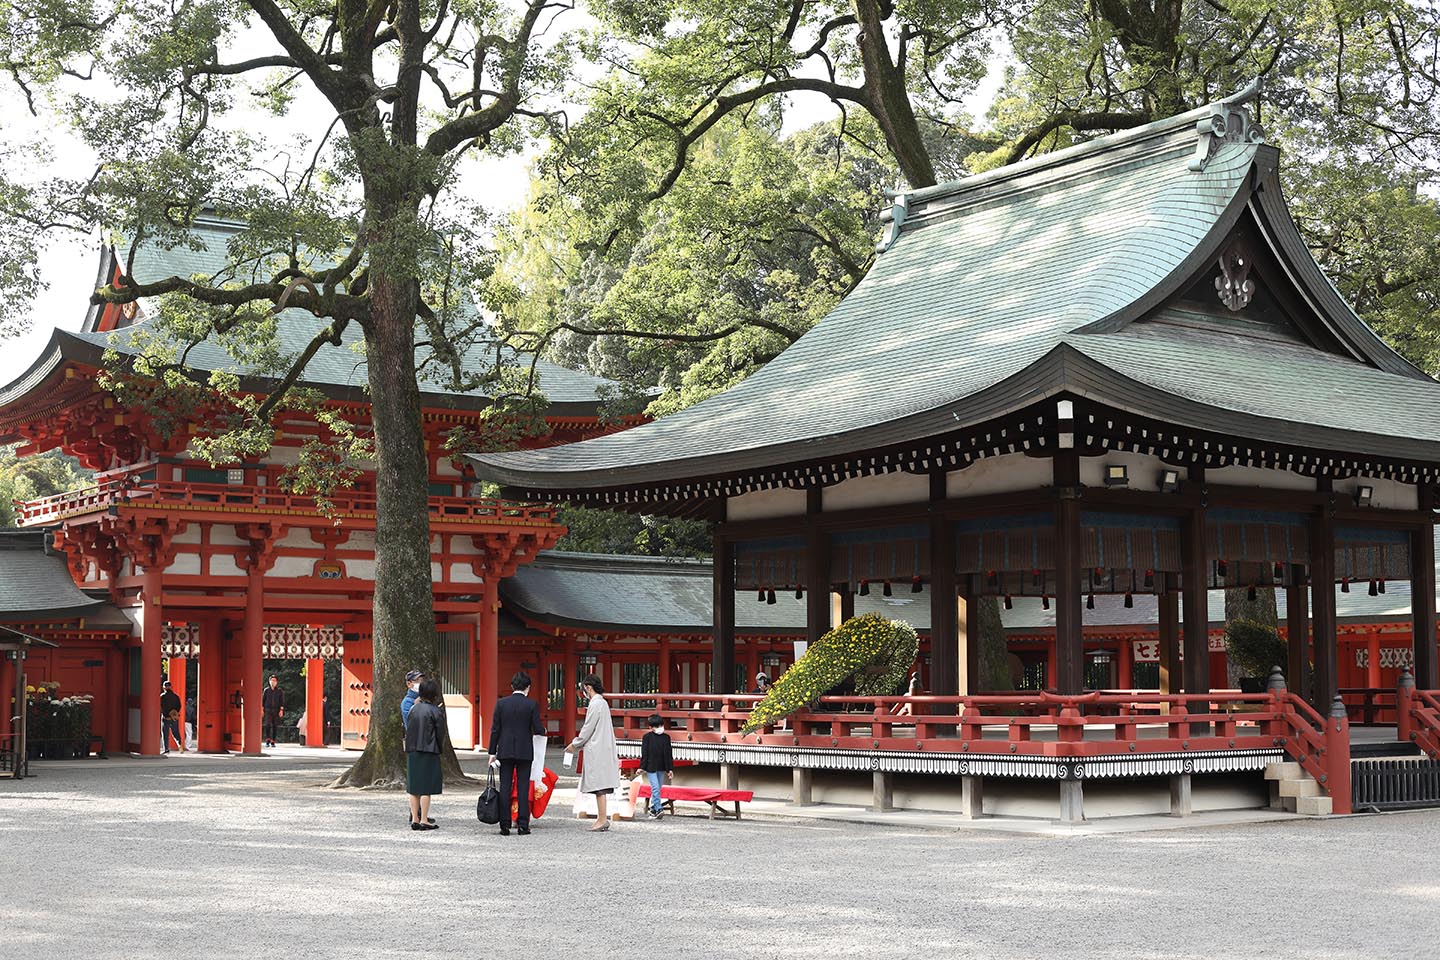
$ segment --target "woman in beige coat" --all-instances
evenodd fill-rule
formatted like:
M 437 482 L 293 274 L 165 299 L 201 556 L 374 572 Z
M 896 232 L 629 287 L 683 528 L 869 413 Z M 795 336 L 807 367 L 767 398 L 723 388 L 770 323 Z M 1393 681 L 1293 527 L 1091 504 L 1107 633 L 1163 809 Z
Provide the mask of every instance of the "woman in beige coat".
M 607 808 L 609 795 L 621 785 L 616 744 L 610 710 L 603 696 L 603 684 L 599 677 L 592 674 L 581 680 L 581 690 L 588 700 L 585 719 L 581 729 L 567 749 L 571 752 L 583 750 L 583 760 L 578 791 L 596 795 L 597 821 L 591 831 L 600 832 L 610 829 Z

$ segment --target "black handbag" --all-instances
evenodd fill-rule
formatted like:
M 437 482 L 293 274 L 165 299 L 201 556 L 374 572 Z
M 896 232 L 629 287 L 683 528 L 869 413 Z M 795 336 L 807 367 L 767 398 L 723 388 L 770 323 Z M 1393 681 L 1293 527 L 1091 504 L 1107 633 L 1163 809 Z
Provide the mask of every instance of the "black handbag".
M 501 821 L 501 799 L 500 792 L 497 788 L 495 772 L 493 766 L 489 772 L 489 779 L 487 788 L 482 792 L 477 801 L 477 817 L 481 823 L 496 824 Z

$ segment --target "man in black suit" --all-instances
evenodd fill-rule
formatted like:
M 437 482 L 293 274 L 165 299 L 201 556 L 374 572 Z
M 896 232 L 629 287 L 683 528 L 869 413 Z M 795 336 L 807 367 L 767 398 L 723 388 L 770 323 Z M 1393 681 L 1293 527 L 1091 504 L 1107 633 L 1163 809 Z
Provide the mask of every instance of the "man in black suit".
M 499 768 L 501 807 L 500 834 L 509 836 L 510 830 L 510 796 L 513 788 L 517 801 L 516 823 L 519 835 L 530 835 L 530 772 L 534 757 L 534 743 L 531 737 L 546 734 L 540 719 L 538 706 L 529 696 L 532 681 L 526 672 L 520 670 L 512 678 L 512 695 L 499 699 L 492 718 L 489 744 L 490 766 Z

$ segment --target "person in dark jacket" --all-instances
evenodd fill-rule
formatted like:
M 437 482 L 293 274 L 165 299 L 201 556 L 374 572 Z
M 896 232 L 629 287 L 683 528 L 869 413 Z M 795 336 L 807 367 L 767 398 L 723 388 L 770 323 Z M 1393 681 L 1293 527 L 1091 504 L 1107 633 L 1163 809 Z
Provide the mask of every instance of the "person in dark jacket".
M 671 739 L 665 731 L 665 720 L 656 713 L 649 718 L 650 731 L 643 737 L 640 769 L 648 775 L 651 791 L 649 819 L 658 820 L 663 816 L 662 797 L 662 782 L 673 782 L 673 760 Z
M 262 700 L 262 709 L 263 719 L 262 734 L 267 745 L 272 747 L 276 746 L 276 739 L 279 719 L 284 716 L 284 694 L 278 685 L 278 676 L 270 675 L 268 687 L 264 690 Z
M 168 755 L 170 751 L 169 743 L 172 734 L 180 752 L 184 752 L 185 744 L 181 727 L 181 715 L 182 703 L 180 697 L 173 691 L 171 682 L 167 679 L 162 685 L 160 704 L 162 719 L 162 755 Z
M 410 709 L 419 696 L 419 688 L 421 683 L 427 676 L 420 670 L 410 670 L 406 676 L 407 691 L 401 703 L 400 710 L 402 717 L 402 725 L 407 722 Z
M 512 694 L 497 701 L 492 719 L 489 744 L 490 766 L 499 768 L 502 809 L 499 833 L 509 836 L 511 823 L 509 798 L 513 789 L 516 799 L 516 823 L 519 835 L 530 835 L 530 773 L 534 758 L 534 736 L 544 736 L 545 730 L 540 719 L 538 705 L 528 696 L 533 682 L 527 673 L 519 671 L 512 678 Z
M 443 777 L 441 765 L 441 751 L 446 738 L 445 717 L 438 704 L 440 697 L 438 684 L 433 680 L 427 679 L 420 684 L 417 699 L 410 709 L 405 726 L 405 746 L 407 761 L 407 789 L 411 811 L 410 828 L 417 831 L 437 829 L 437 825 L 429 819 L 431 797 L 443 793 Z

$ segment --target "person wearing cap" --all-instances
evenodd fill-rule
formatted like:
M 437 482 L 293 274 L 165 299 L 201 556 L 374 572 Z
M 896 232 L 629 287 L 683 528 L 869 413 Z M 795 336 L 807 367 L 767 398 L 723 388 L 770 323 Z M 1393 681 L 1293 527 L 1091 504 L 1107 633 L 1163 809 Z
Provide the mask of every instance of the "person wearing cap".
M 751 692 L 758 695 L 765 695 L 769 693 L 771 686 L 771 681 L 766 673 L 762 672 L 756 674 L 755 681 L 755 687 Z
M 400 710 L 402 717 L 402 725 L 408 723 L 410 709 L 418 698 L 420 685 L 425 678 L 425 674 L 421 671 L 411 669 L 406 675 L 407 691 L 400 706 Z
M 276 740 L 279 719 L 284 716 L 284 694 L 278 685 L 278 676 L 272 674 L 269 678 L 269 686 L 263 691 L 262 704 L 263 723 L 262 733 L 267 745 L 273 747 L 277 745 Z
M 180 753 L 184 752 L 185 744 L 180 726 L 180 713 L 182 706 L 180 698 L 173 690 L 171 682 L 167 680 L 163 682 L 160 703 L 162 718 L 162 755 L 168 755 L 170 751 L 169 743 L 172 733 Z

